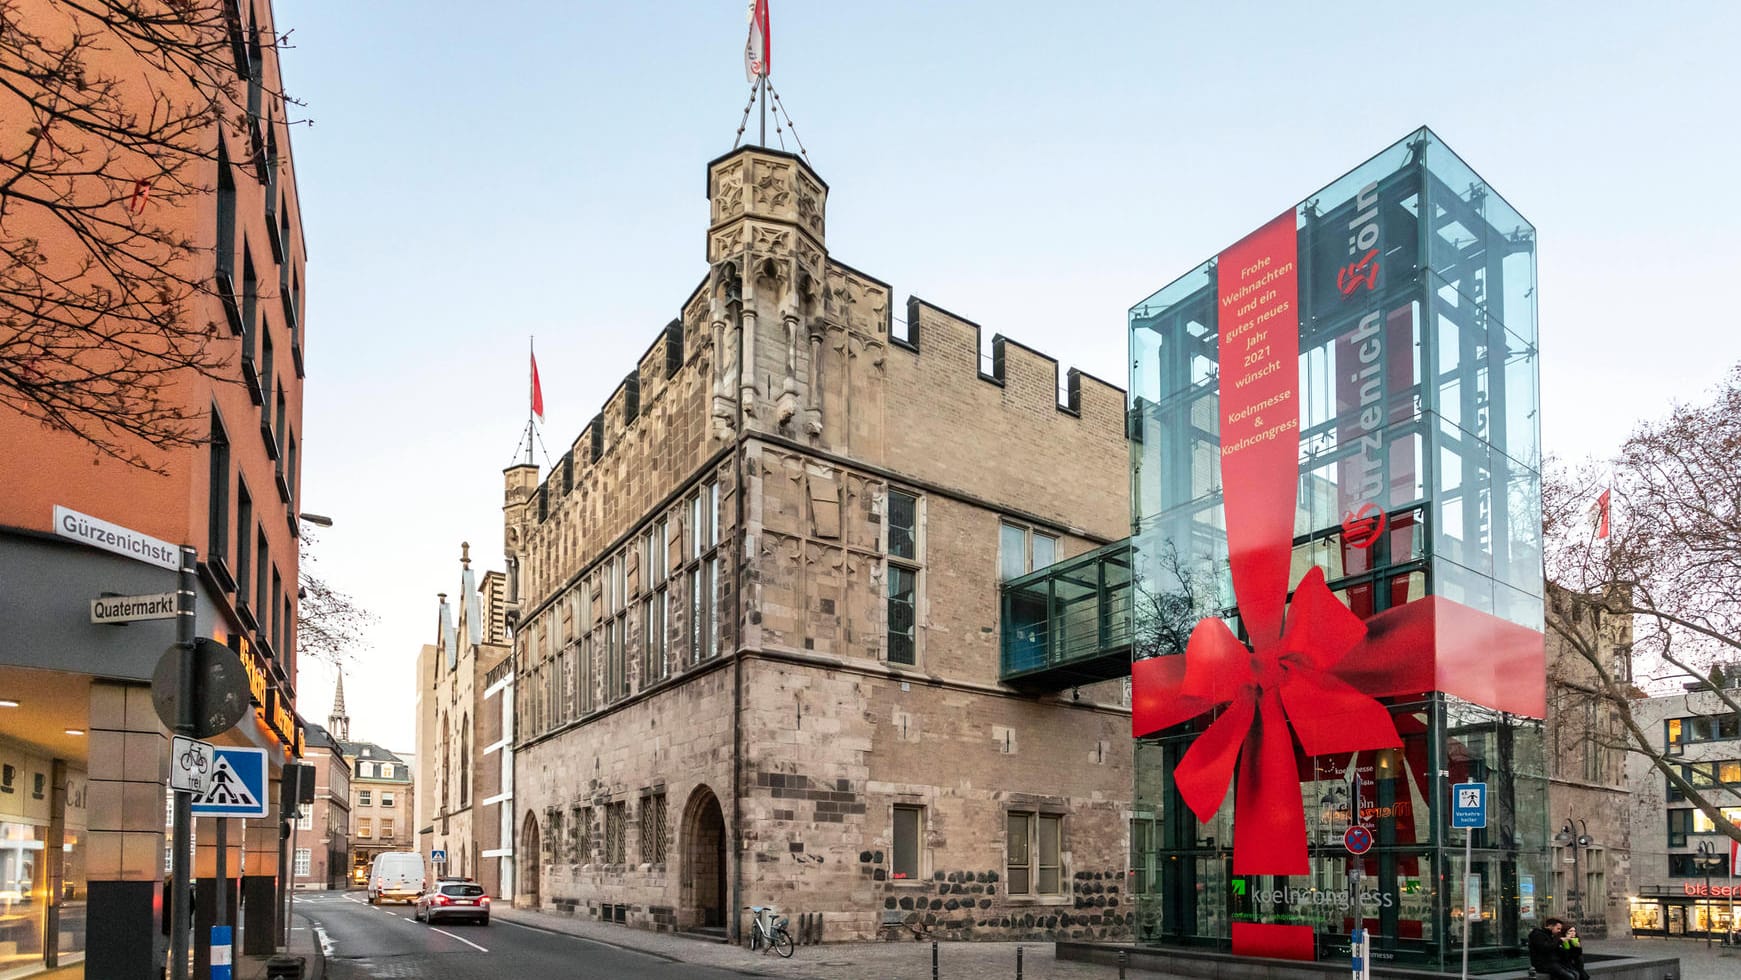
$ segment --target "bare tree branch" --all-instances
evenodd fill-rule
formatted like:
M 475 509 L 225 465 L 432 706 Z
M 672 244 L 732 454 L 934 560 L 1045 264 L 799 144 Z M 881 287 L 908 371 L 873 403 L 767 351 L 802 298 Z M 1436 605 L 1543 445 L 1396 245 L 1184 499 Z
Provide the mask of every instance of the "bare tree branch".
M 264 55 L 277 41 L 267 28 L 242 23 L 234 0 L 0 0 L 0 406 L 81 440 L 100 457 L 161 471 L 157 451 L 192 446 L 206 434 L 205 409 L 174 390 L 190 374 L 228 381 L 232 349 L 226 329 L 209 314 L 224 299 L 214 278 L 213 248 L 190 233 L 213 190 L 220 129 L 229 128 L 234 146 L 246 148 L 231 165 L 253 168 L 262 178 L 279 164 L 261 130 L 283 114 L 283 95 L 267 87 Z

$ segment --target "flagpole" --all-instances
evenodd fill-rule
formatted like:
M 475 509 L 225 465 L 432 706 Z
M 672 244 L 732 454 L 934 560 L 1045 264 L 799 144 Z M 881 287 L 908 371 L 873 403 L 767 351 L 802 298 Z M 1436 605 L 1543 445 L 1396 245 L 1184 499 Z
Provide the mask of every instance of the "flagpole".
M 528 427 L 526 437 L 526 464 L 534 464 L 534 411 L 532 399 L 536 384 L 535 369 L 535 337 L 529 334 L 529 380 Z
M 760 145 L 766 149 L 767 85 L 768 81 L 765 68 L 760 81 L 760 100 L 761 104 L 760 121 Z

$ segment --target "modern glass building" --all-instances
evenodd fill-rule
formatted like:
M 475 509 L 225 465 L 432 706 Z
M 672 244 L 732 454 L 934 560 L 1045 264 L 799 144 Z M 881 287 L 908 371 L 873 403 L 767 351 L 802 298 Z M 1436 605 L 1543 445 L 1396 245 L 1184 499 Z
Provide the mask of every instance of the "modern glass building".
M 1341 959 L 1356 925 L 1370 930 L 1376 960 L 1454 968 L 1468 939 L 1472 969 L 1515 964 L 1524 935 L 1548 910 L 1546 783 L 1540 720 L 1545 713 L 1534 229 L 1433 133 L 1421 128 L 1130 309 L 1133 531 L 1131 636 L 1137 751 L 1132 864 L 1140 941 L 1296 958 Z M 1465 831 L 1449 829 L 1450 786 L 1471 780 L 1488 784 L 1488 826 L 1472 832 L 1472 862 L 1464 865 Z

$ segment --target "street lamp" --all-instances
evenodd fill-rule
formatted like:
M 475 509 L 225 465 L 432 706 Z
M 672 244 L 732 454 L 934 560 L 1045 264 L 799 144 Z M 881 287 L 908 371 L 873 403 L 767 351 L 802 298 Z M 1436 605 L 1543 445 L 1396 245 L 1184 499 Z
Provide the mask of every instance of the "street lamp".
M 308 523 L 324 528 L 329 528 L 333 526 L 333 519 L 327 516 L 305 512 L 298 515 L 299 519 Z
M 1582 896 L 1579 855 L 1580 848 L 1589 848 L 1593 842 L 1587 831 L 1587 825 L 1584 820 L 1568 816 L 1559 833 L 1555 835 L 1554 840 L 1558 844 L 1570 846 L 1572 851 L 1573 874 L 1570 892 L 1573 908 L 1573 926 L 1582 925 Z M 1574 829 L 1574 820 L 1578 826 Z
M 1705 927 L 1707 944 L 1707 948 L 1711 948 L 1711 934 L 1714 930 L 1714 905 L 1711 901 L 1711 875 L 1713 868 L 1717 866 L 1718 862 L 1726 859 L 1726 855 L 1719 855 L 1711 841 L 1702 840 L 1697 843 L 1698 862 L 1705 874 L 1705 887 L 1704 894 L 1707 906 Z

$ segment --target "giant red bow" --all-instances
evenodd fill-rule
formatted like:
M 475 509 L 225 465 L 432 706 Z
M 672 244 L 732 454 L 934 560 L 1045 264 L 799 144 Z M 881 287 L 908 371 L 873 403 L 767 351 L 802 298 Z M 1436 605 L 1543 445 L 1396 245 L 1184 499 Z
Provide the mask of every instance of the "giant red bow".
M 1314 566 L 1296 590 L 1280 640 L 1248 649 L 1219 618 L 1204 619 L 1196 626 L 1186 648 L 1184 679 L 1152 720 L 1157 728 L 1170 727 L 1224 704 L 1226 709 L 1196 740 L 1175 769 L 1175 781 L 1183 799 L 1201 821 L 1209 821 L 1222 804 L 1238 762 L 1238 815 L 1234 830 L 1234 874 L 1307 874 L 1305 822 L 1293 736 L 1310 756 L 1401 746 L 1401 740 L 1385 706 L 1335 675 L 1334 668 L 1365 636 L 1368 627 L 1328 590 L 1322 571 Z

